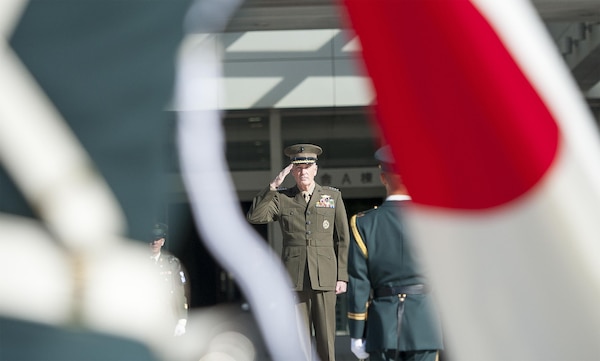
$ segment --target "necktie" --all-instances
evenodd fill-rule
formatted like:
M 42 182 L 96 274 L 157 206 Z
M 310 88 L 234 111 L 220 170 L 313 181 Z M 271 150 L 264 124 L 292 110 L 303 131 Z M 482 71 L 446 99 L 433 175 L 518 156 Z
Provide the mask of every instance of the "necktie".
M 310 193 L 305 191 L 306 192 L 302 192 L 304 198 L 307 204 L 309 202 L 310 198 Z

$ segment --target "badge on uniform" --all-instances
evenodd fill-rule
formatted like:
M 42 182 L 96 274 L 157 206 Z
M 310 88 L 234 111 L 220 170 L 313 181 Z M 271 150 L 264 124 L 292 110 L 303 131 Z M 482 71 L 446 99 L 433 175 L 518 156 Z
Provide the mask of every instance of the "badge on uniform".
M 316 207 L 331 208 L 335 208 L 334 199 L 332 199 L 330 195 L 321 195 L 321 199 L 317 202 Z

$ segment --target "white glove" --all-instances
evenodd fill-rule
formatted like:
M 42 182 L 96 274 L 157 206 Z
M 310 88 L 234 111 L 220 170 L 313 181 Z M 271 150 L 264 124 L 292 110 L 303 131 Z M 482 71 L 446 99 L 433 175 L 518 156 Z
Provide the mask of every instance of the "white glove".
M 351 350 L 354 355 L 359 359 L 363 360 L 368 358 L 370 354 L 366 352 L 366 340 L 362 339 L 357 339 L 351 338 Z
M 174 336 L 180 336 L 184 334 L 185 334 L 187 321 L 186 319 L 180 319 L 175 327 L 174 332 Z

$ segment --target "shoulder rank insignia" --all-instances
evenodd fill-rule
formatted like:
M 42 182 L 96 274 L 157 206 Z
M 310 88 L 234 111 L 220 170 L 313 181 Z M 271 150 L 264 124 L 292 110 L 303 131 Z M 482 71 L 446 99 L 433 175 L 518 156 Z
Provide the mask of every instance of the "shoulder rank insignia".
M 324 190 L 325 189 L 331 190 L 339 192 L 340 190 L 337 188 L 330 186 L 323 186 Z
M 361 211 L 356 214 L 357 217 L 361 217 L 366 215 L 373 211 L 377 210 L 378 208 L 379 207 L 375 206 L 373 208 Z
M 349 227 L 352 233 L 352 235 L 358 247 L 362 254 L 365 258 L 368 258 L 368 250 L 364 241 L 358 229 L 357 220 L 357 218 L 363 216 L 361 215 L 365 215 L 361 212 L 351 217 Z

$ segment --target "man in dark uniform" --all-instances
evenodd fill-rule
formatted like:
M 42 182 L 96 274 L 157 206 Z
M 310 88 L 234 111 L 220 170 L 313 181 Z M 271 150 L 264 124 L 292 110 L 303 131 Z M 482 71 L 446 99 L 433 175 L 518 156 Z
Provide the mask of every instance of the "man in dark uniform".
M 293 288 L 297 293 L 298 309 L 310 329 L 310 325 L 314 326 L 317 353 L 322 361 L 335 360 L 335 313 L 336 295 L 346 292 L 348 278 L 347 269 L 347 257 L 349 238 L 349 231 L 347 215 L 340 191 L 331 187 L 323 187 L 316 183 L 314 179 L 317 173 L 317 156 L 323 152 L 320 147 L 310 144 L 298 144 L 285 148 L 284 153 L 291 159 L 291 164 L 284 168 L 272 182 L 254 198 L 252 206 L 247 215 L 249 222 L 257 224 L 279 221 L 283 236 L 283 261 L 289 273 Z M 290 171 L 297 185 L 289 189 L 279 188 Z
M 393 159 L 388 146 L 378 150 L 374 155 L 380 163 L 381 172 L 380 179 L 386 189 L 387 197 L 382 206 L 354 215 L 351 219 L 350 224 L 352 236 L 349 253 L 348 317 L 352 351 L 359 359 L 388 360 L 433 361 L 439 357 L 439 350 L 443 349 L 441 322 L 417 255 L 407 238 L 401 216 L 403 209 L 410 199 L 400 176 L 393 167 Z
M 188 314 L 188 305 L 185 287 L 187 282 L 184 270 L 179 259 L 173 255 L 162 250 L 167 238 L 167 225 L 159 223 L 154 226 L 152 233 L 152 239 L 150 243 L 151 254 L 150 258 L 156 264 L 160 278 L 167 286 L 172 307 L 172 312 L 176 321 L 174 332 L 174 336 L 180 336 L 185 334 Z

